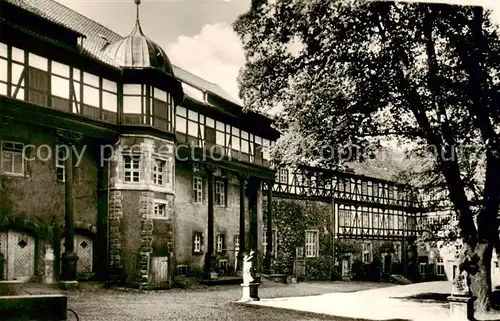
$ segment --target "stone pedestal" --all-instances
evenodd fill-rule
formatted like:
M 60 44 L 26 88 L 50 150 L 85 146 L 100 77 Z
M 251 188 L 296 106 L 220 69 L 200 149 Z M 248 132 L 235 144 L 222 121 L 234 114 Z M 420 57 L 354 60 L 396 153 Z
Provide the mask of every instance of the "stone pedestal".
M 80 286 L 79 285 L 78 281 L 60 281 L 59 285 L 61 289 L 65 290 L 69 290 L 76 289 Z
M 463 321 L 474 320 L 474 298 L 470 296 L 466 295 L 461 295 L 453 294 L 447 298 L 450 304 L 450 321 Z
M 2 280 L 4 281 L 0 281 L 0 296 L 7 296 L 22 295 L 24 291 L 24 283 L 20 281 L 16 280 L 12 280 L 8 281 L 6 280 Z
M 67 249 L 67 251 L 63 253 L 61 260 L 62 265 L 61 270 L 61 280 L 64 281 L 76 281 L 77 273 L 77 265 L 78 257 L 74 251 L 68 251 Z
M 258 289 L 259 283 L 249 283 L 248 285 L 244 284 L 241 284 L 242 288 L 242 297 L 239 302 L 261 301 L 260 300 L 258 296 Z

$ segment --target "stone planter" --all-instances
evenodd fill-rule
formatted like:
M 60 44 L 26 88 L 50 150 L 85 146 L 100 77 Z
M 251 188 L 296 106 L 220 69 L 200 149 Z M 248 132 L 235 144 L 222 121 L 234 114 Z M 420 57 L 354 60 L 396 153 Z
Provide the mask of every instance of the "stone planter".
M 5 296 L 22 295 L 24 292 L 24 282 L 15 280 L 13 281 L 8 281 L 2 280 L 4 281 L 0 281 L 0 296 Z

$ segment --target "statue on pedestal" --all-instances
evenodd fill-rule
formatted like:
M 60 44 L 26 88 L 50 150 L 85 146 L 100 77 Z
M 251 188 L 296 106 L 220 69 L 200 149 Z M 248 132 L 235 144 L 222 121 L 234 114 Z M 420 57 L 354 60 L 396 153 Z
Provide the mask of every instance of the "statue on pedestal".
M 51 284 L 54 282 L 53 277 L 53 263 L 55 258 L 54 255 L 53 250 L 51 246 L 47 245 L 46 248 L 46 253 L 44 258 L 45 266 L 45 272 L 44 279 L 46 284 Z
M 247 286 L 254 281 L 252 270 L 252 264 L 254 252 L 255 251 L 251 250 L 249 255 L 245 254 L 243 260 L 242 269 L 243 285 Z
M 242 261 L 243 261 L 242 266 L 242 271 L 243 283 L 241 284 L 242 288 L 242 297 L 240 301 L 241 302 L 255 301 L 259 301 L 258 293 L 258 289 L 259 283 L 255 282 L 256 276 L 255 274 L 256 270 L 253 265 L 254 255 L 255 253 L 252 249 L 249 254 L 245 254 Z
M 456 278 L 453 283 L 454 286 L 452 295 L 453 294 L 465 296 L 472 296 L 470 288 L 471 281 L 470 274 L 477 271 L 477 263 L 478 259 L 476 255 L 470 251 L 466 245 L 461 254 L 459 259 L 461 263 L 459 265 L 459 269 L 460 273 Z

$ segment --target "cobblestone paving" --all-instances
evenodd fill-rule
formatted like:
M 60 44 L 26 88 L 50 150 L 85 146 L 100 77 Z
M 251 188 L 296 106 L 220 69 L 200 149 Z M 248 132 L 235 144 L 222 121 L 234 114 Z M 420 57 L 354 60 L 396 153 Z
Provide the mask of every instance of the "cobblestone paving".
M 139 292 L 132 290 L 104 289 L 100 286 L 82 286 L 81 290 L 65 292 L 68 297 L 68 308 L 76 311 L 81 321 L 143 321 L 176 320 L 235 320 L 239 321 L 266 320 L 325 320 L 321 318 L 297 312 L 265 308 L 251 307 L 234 304 L 241 296 L 241 290 L 239 286 L 218 286 L 186 290 L 176 289 L 164 291 Z M 269 282 L 264 282 L 259 289 L 259 297 L 264 298 L 271 298 L 310 295 L 316 295 L 335 292 L 348 292 L 385 286 L 389 284 L 377 283 L 363 283 L 353 282 L 305 283 L 286 285 Z M 68 320 L 76 320 L 74 317 Z

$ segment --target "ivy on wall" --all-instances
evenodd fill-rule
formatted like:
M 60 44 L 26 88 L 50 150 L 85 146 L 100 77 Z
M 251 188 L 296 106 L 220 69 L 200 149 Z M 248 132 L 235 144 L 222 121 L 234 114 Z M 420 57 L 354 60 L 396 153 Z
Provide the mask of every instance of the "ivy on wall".
M 332 229 L 333 225 L 333 210 L 331 204 L 318 201 L 274 198 L 272 206 L 273 226 L 277 231 L 277 254 L 273 261 L 273 267 L 276 273 L 283 273 L 290 274 L 294 273 L 294 263 L 296 259 L 296 247 L 304 247 L 306 230 L 318 230 L 319 250 L 318 257 L 304 259 L 305 264 L 305 277 L 309 279 L 318 280 L 341 279 L 342 275 L 342 265 L 344 260 L 349 260 L 350 268 L 349 278 L 361 280 L 370 280 L 375 281 L 380 280 L 384 270 L 383 254 L 394 254 L 394 244 L 390 241 L 367 239 L 333 239 Z M 363 246 L 364 241 L 370 241 L 372 245 L 371 262 L 362 262 Z M 392 255 L 390 271 L 399 274 L 403 271 L 402 263 Z M 264 199 L 264 222 L 267 221 L 267 199 Z
M 306 275 L 313 275 L 315 279 L 320 279 L 329 278 L 332 265 L 332 233 L 331 229 L 332 225 L 332 210 L 331 205 L 313 201 L 281 199 L 275 198 L 272 205 L 273 227 L 277 229 L 277 236 L 278 240 L 277 249 L 277 254 L 273 262 L 273 268 L 278 273 L 293 273 L 293 268 L 297 247 L 304 247 L 305 243 L 305 234 L 306 230 L 317 230 L 319 242 L 319 257 L 315 258 L 306 258 Z M 264 221 L 267 221 L 267 201 L 265 198 L 264 203 Z

